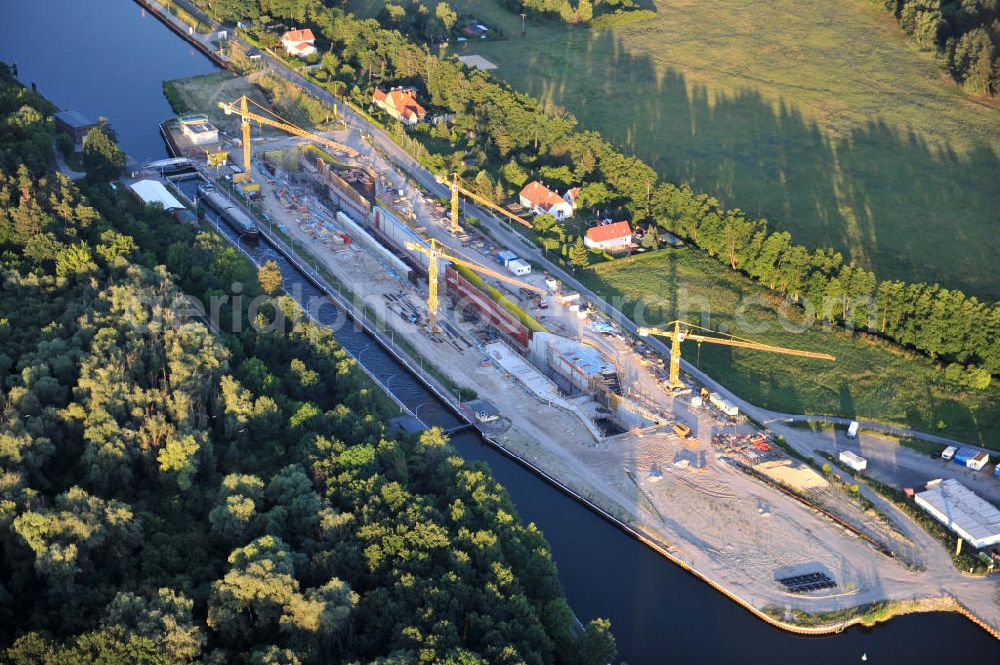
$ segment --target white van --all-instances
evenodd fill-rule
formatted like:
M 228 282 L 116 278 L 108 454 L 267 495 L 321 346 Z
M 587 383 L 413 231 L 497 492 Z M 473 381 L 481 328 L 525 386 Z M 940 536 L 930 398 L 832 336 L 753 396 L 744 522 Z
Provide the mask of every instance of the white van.
M 847 438 L 852 439 L 856 438 L 860 427 L 859 422 L 855 421 L 851 421 L 848 428 L 847 433 Z

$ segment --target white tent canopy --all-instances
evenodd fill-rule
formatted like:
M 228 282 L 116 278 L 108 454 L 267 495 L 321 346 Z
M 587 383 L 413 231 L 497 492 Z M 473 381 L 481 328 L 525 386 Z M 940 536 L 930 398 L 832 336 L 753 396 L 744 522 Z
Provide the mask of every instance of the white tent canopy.
M 154 180 L 140 180 L 130 185 L 130 187 L 145 204 L 160 203 L 166 211 L 185 208 L 169 191 L 161 182 Z

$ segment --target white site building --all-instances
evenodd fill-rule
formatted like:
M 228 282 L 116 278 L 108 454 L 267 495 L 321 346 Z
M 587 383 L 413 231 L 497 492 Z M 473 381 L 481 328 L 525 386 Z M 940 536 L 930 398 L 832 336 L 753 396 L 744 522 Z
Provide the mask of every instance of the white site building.
M 941 481 L 929 483 L 926 491 L 915 494 L 915 502 L 931 515 L 974 547 L 981 548 L 1000 543 L 1000 510 L 967 488 L 955 479 L 949 479 Z
M 839 461 L 846 465 L 855 471 L 862 471 L 866 469 L 867 465 L 867 460 L 852 451 L 844 450 L 839 453 Z

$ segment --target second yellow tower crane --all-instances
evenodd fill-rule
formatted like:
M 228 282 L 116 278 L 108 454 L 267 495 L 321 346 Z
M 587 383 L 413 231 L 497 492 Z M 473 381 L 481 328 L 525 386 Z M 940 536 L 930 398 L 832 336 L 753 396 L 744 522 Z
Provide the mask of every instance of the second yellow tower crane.
M 543 295 L 548 294 L 545 290 L 468 260 L 457 257 L 443 250 L 438 241 L 431 239 L 428 246 L 412 242 L 405 242 L 406 249 L 420 252 L 428 257 L 428 287 L 429 291 L 427 300 L 428 322 L 433 332 L 439 331 L 437 324 L 437 313 L 439 302 L 438 288 L 439 282 L 439 269 L 438 262 L 442 259 L 465 267 L 477 272 Z
M 228 115 L 235 114 L 241 117 L 241 135 L 245 174 L 250 175 L 251 156 L 250 145 L 251 131 L 250 122 L 254 121 L 261 125 L 267 125 L 306 139 L 332 150 L 343 152 L 350 157 L 357 157 L 359 153 L 352 148 L 303 129 L 280 118 L 274 119 L 249 110 L 249 104 L 253 104 L 263 111 L 279 117 L 272 112 L 245 96 L 241 97 L 233 102 L 219 102 L 218 106 Z
M 805 351 L 769 345 L 741 339 L 730 335 L 725 337 L 714 337 L 691 331 L 696 330 L 707 332 L 713 331 L 679 320 L 668 323 L 666 329 L 639 327 L 636 332 L 641 336 L 656 335 L 671 338 L 671 348 L 669 370 L 669 383 L 672 390 L 681 390 L 686 388 L 680 379 L 681 341 L 694 341 L 698 343 L 709 343 L 802 357 L 836 361 L 835 357 L 829 354 Z

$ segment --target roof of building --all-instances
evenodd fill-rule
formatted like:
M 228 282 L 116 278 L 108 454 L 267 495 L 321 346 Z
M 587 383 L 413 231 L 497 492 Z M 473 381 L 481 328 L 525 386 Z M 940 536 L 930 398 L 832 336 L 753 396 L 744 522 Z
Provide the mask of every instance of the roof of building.
M 195 124 L 208 122 L 208 116 L 205 114 L 186 114 L 178 117 L 177 119 L 180 124 Z
M 417 101 L 416 97 L 417 93 L 415 88 L 411 87 L 399 87 L 391 89 L 388 93 L 376 89 L 373 96 L 375 101 L 387 104 L 395 109 L 397 113 L 401 118 L 408 119 L 414 118 L 418 120 L 426 115 L 426 111 Z
M 184 207 L 166 188 L 161 182 L 154 180 L 140 180 L 130 185 L 130 187 L 145 204 L 160 203 L 165 210 L 179 209 Z
M 314 46 L 307 42 L 298 42 L 290 45 L 290 48 L 302 52 L 300 51 L 316 50 Z
M 979 460 L 988 456 L 986 453 L 977 449 L 968 447 L 961 447 L 954 454 L 955 459 L 962 461 Z
M 955 479 L 947 479 L 923 492 L 917 493 L 916 497 L 931 506 L 962 530 L 978 542 L 1000 537 L 1000 510 L 967 488 Z
M 53 117 L 58 119 L 67 125 L 74 128 L 84 128 L 97 124 L 89 120 L 76 111 L 74 110 L 68 110 L 55 113 Z
M 525 186 L 520 192 L 520 196 L 528 200 L 533 207 L 540 207 L 546 210 L 557 204 L 566 202 L 557 193 L 551 190 L 539 181 L 532 181 Z
M 565 360 L 580 372 L 587 376 L 602 375 L 610 372 L 614 370 L 614 364 L 604 359 L 600 352 L 592 348 L 580 345 L 576 348 L 563 350 L 559 353 Z
M 579 197 L 581 191 L 581 187 L 575 187 L 570 189 L 566 192 L 566 196 L 575 204 L 576 201 Z
M 605 242 L 611 240 L 623 238 L 630 236 L 632 232 L 630 227 L 627 221 L 614 222 L 616 223 L 602 225 L 589 228 L 586 233 L 588 239 L 594 242 Z
M 295 42 L 311 42 L 315 40 L 314 36 L 311 29 L 306 29 L 290 30 L 282 35 L 282 41 Z

